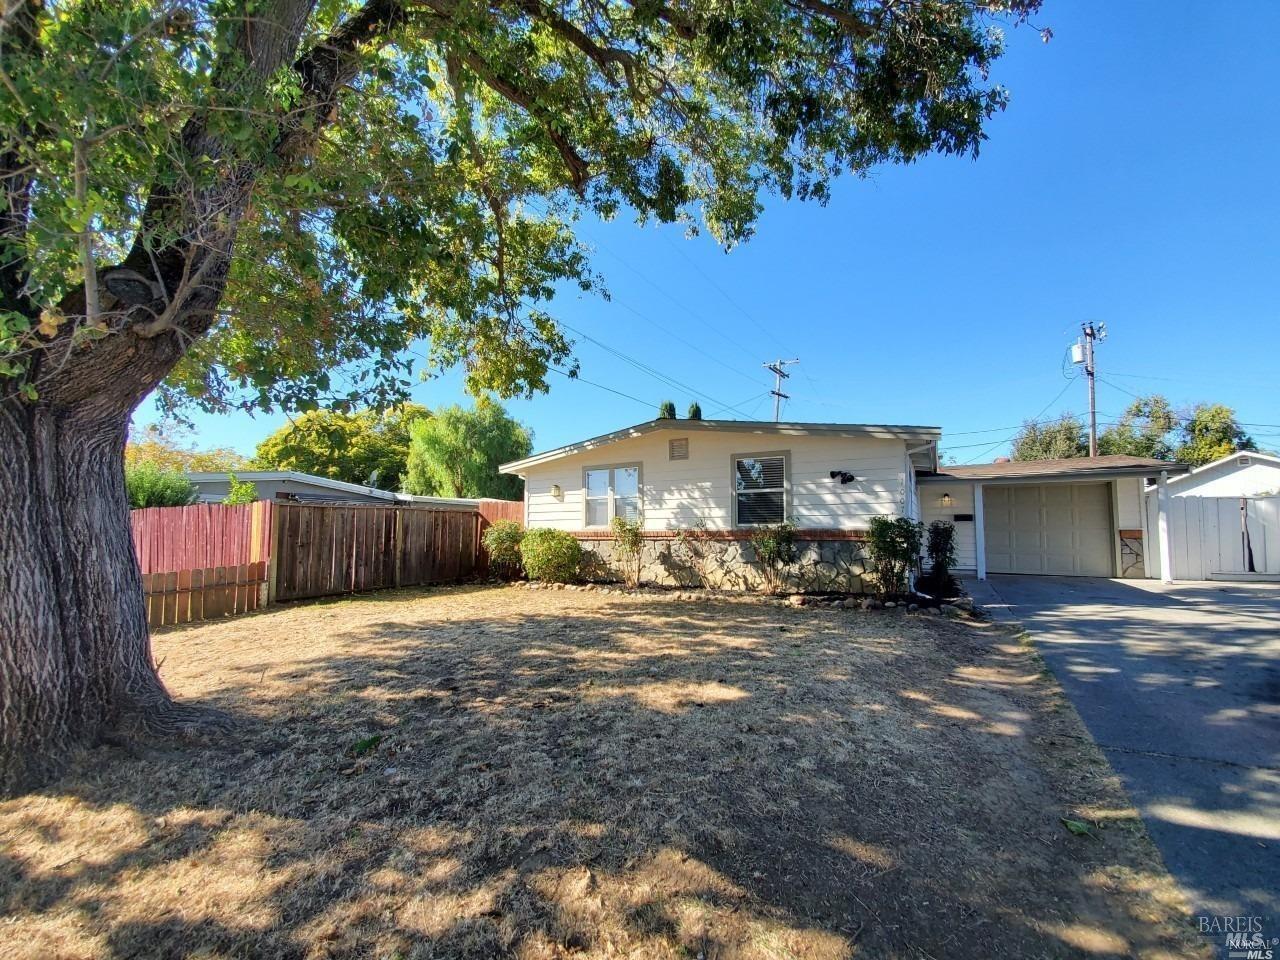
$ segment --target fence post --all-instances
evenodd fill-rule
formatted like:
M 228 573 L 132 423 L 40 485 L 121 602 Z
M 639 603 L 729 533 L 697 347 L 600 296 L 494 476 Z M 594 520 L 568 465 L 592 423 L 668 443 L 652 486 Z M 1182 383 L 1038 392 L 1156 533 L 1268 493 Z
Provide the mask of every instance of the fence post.
M 280 542 L 283 508 L 278 504 L 273 503 L 270 511 L 271 525 L 270 535 L 268 543 L 268 551 L 266 577 L 264 587 L 263 606 L 275 604 L 277 596 L 280 560 L 282 554 Z
M 403 519 L 405 507 L 393 507 L 394 513 L 393 544 L 394 568 L 394 587 L 399 588 L 402 582 L 402 564 L 404 548 L 404 526 Z

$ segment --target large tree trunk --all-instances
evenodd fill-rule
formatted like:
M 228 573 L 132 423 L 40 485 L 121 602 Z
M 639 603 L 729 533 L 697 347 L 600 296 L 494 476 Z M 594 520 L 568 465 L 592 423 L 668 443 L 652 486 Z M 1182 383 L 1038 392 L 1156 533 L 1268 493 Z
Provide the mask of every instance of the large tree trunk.
M 123 726 L 134 732 L 177 732 L 203 722 L 222 723 L 218 715 L 174 704 L 160 680 L 152 658 L 139 570 L 133 550 L 121 463 L 129 409 L 107 416 L 97 404 L 78 410 L 0 403 L 0 566 L 8 583 L 0 591 L 0 794 L 10 794 L 44 781 L 60 772 L 77 746 L 95 743 L 103 734 Z
M 285 166 L 301 158 L 336 111 L 338 92 L 356 75 L 360 47 L 386 42 L 387 33 L 407 17 L 400 0 L 370 0 L 296 62 L 298 43 L 316 0 L 269 0 L 230 30 L 227 59 L 214 71 L 213 84 L 226 83 L 230 108 L 238 106 L 246 81 L 264 87 L 280 68 L 292 62 L 301 84 L 301 98 L 280 120 L 269 144 L 243 145 L 207 127 L 203 110 L 192 113 L 149 195 L 132 248 L 121 264 L 106 268 L 85 266 L 85 284 L 68 292 L 55 311 L 67 319 L 36 353 L 24 372 L 38 394 L 31 400 L 14 381 L 0 378 L 0 796 L 43 783 L 63 769 L 77 746 L 92 744 L 114 730 L 165 736 L 227 726 L 225 715 L 174 702 L 159 679 L 151 653 L 139 570 L 133 550 L 123 472 L 123 454 L 129 415 L 212 324 L 224 292 L 238 224 L 269 155 Z M 0 145 L 0 238 L 22 237 L 27 211 L 28 175 L 13 142 Z M 0 263 L 0 306 L 37 319 L 38 310 L 24 295 L 25 264 Z M 7 19 L 0 48 L 39 54 L 34 2 Z M 76 329 L 87 320 L 104 335 L 78 339 Z M 213 161 L 221 159 L 217 177 L 189 176 Z

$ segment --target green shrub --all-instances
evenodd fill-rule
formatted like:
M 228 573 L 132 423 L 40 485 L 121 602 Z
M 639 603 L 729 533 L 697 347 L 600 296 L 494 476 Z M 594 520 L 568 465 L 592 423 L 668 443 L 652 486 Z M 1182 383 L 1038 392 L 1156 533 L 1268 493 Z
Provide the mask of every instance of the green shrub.
M 778 525 L 755 528 L 751 533 L 749 539 L 764 576 L 767 590 L 772 593 L 778 592 L 782 585 L 784 570 L 798 559 L 795 544 L 795 529 L 790 523 L 783 523 Z
M 145 462 L 125 467 L 125 480 L 130 507 L 135 509 L 151 507 L 186 506 L 196 501 L 198 494 L 197 488 L 179 472 L 163 469 L 152 463 Z
M 612 521 L 615 549 L 615 557 L 622 569 L 626 585 L 633 588 L 640 584 L 643 546 L 643 528 L 639 521 L 630 521 L 623 517 L 617 516 Z
M 521 524 L 515 520 L 501 519 L 492 522 L 485 531 L 482 538 L 484 549 L 488 552 L 491 570 L 504 576 L 513 576 L 518 572 L 521 558 L 521 545 L 525 532 Z
M 697 401 L 693 401 L 688 408 L 686 419 L 693 420 L 702 420 L 702 413 L 700 405 Z
M 668 400 L 661 403 L 659 407 L 658 419 L 676 419 L 676 409 L 673 401 Z
M 550 582 L 571 583 L 577 578 L 582 552 L 579 542 L 569 533 L 561 530 L 546 528 L 536 528 L 526 532 L 520 544 L 520 554 L 526 574 L 532 579 Z
M 237 478 L 234 473 L 228 473 L 228 480 L 229 492 L 220 502 L 225 505 L 235 505 L 250 504 L 256 502 L 259 498 L 258 492 L 254 483 L 250 481 L 242 481 Z
M 950 572 L 956 563 L 955 530 L 953 522 L 939 520 L 931 523 L 928 528 L 925 548 L 930 564 L 929 574 L 919 581 L 918 588 L 931 595 L 941 597 L 951 597 L 957 593 L 957 585 Z
M 910 586 L 910 575 L 919 563 L 923 534 L 923 525 L 917 521 L 903 517 L 896 518 L 882 516 L 871 518 L 867 547 L 872 569 L 881 595 L 894 595 L 906 593 Z

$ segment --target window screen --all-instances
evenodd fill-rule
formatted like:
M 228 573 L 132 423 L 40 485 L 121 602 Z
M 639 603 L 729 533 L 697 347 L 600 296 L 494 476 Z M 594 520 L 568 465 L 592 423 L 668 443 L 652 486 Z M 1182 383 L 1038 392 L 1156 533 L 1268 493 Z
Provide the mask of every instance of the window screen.
M 737 525 L 745 526 L 782 523 L 785 519 L 785 458 L 781 456 L 735 458 L 734 464 L 735 494 L 737 500 Z

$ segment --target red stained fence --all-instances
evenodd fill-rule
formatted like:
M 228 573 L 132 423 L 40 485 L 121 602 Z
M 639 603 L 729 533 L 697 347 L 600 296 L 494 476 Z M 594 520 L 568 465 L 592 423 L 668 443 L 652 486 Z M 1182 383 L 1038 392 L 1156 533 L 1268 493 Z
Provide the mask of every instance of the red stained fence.
M 265 559 L 269 556 L 273 505 L 269 500 L 242 505 L 198 504 L 182 507 L 165 507 L 141 509 L 130 512 L 135 550 L 143 574 L 159 573 L 240 565 Z
M 487 563 L 479 538 L 490 519 L 523 518 L 522 502 L 483 501 L 477 510 L 445 509 L 417 506 L 298 504 L 261 501 L 248 505 L 207 504 L 133 511 L 131 521 L 151 626 L 171 625 L 252 611 L 270 602 L 463 580 L 484 572 Z

